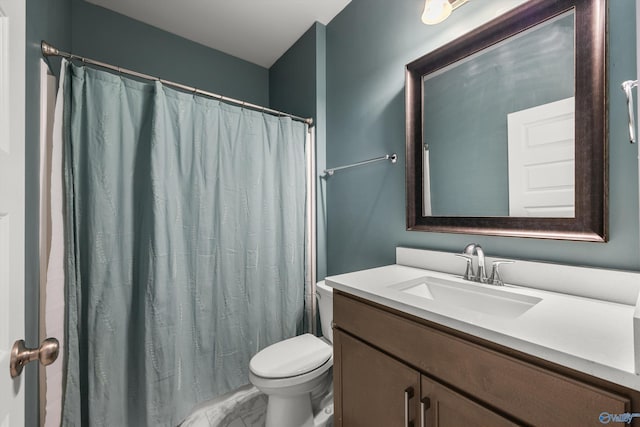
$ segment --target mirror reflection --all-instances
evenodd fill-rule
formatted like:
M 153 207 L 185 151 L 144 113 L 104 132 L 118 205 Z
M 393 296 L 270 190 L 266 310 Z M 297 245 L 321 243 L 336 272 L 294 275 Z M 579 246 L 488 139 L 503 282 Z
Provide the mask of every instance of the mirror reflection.
M 424 76 L 422 81 L 423 127 L 423 216 L 511 217 L 558 217 L 571 218 L 575 217 L 574 80 L 574 11 L 552 19 L 446 67 Z

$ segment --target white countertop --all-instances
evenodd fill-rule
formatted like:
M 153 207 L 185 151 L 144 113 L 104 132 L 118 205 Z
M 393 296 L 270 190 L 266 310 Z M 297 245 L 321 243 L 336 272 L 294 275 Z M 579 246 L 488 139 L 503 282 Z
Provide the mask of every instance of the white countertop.
M 508 284 L 506 289 L 510 292 L 542 298 L 540 302 L 516 318 L 509 319 L 440 303 L 436 301 L 404 293 L 392 286 L 398 283 L 427 276 L 446 279 L 454 278 L 451 274 L 400 265 L 387 266 L 327 277 L 326 283 L 339 290 L 380 304 L 532 355 L 636 390 L 640 390 L 640 378 L 635 372 L 633 319 L 635 306 L 530 288 L 515 287 Z M 481 287 L 496 288 L 491 285 L 472 284 Z

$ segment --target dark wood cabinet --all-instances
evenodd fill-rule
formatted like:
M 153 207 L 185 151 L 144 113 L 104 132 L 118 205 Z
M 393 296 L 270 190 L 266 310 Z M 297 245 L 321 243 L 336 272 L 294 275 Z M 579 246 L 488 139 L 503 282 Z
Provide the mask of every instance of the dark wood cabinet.
M 335 422 L 338 427 L 376 426 L 385 427 L 403 426 L 422 427 L 423 416 L 425 426 L 433 427 L 476 426 L 517 426 L 571 427 L 602 426 L 599 418 L 601 413 L 619 414 L 640 412 L 640 392 L 555 364 L 365 300 L 335 290 L 334 295 L 334 370 Z M 636 417 L 631 424 L 640 427 L 640 420 Z M 408 402 L 405 407 L 405 390 Z
M 420 410 L 424 420 L 419 427 L 458 427 L 462 426 L 469 427 L 512 427 L 520 425 L 509 420 L 492 411 L 486 407 L 471 400 L 433 380 L 423 376 L 421 383 L 421 399 L 422 405 Z
M 336 414 L 340 414 L 338 425 L 353 427 L 370 427 L 374 426 L 397 427 L 461 427 L 512 427 L 517 425 L 435 381 L 422 375 L 418 371 L 349 335 L 338 330 L 334 334 L 334 350 L 340 362 L 333 374 L 340 382 L 340 398 L 336 403 Z
M 420 374 L 415 370 L 402 363 L 339 331 L 334 331 L 334 351 L 339 354 L 341 362 L 339 375 L 342 380 L 341 395 L 341 401 L 335 403 L 341 405 L 342 425 L 357 427 L 385 426 L 390 427 L 405 427 L 405 410 L 409 422 L 413 422 L 417 414 L 415 401 L 419 398 L 420 388 Z

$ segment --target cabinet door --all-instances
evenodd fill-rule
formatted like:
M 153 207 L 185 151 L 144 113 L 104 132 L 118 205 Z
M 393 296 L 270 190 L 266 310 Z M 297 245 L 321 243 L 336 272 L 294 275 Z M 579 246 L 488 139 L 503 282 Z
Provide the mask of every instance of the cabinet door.
M 421 409 L 421 427 L 457 427 L 461 426 L 472 427 L 484 427 L 489 426 L 493 427 L 514 426 L 518 425 L 501 416 L 481 405 L 428 378 L 423 376 L 421 383 L 421 401 L 423 405 Z
M 334 333 L 334 382 L 335 404 L 335 422 L 338 427 L 404 427 L 417 425 L 414 421 L 417 414 L 420 380 L 419 373 L 389 356 L 336 329 Z

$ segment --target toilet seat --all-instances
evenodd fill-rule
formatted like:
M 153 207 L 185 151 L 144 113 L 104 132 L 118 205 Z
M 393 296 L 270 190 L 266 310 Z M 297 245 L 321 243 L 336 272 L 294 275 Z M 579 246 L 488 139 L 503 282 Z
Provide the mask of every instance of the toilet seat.
M 325 375 L 333 366 L 333 356 L 325 363 L 313 370 L 304 374 L 292 377 L 282 378 L 266 378 L 255 375 L 252 371 L 249 372 L 250 382 L 264 392 L 268 394 L 283 395 L 290 395 L 292 396 L 311 391 L 326 378 Z
M 325 365 L 332 357 L 332 346 L 311 334 L 306 334 L 278 342 L 261 350 L 250 360 L 250 371 L 255 376 L 266 379 L 279 379 L 297 377 L 311 372 Z

